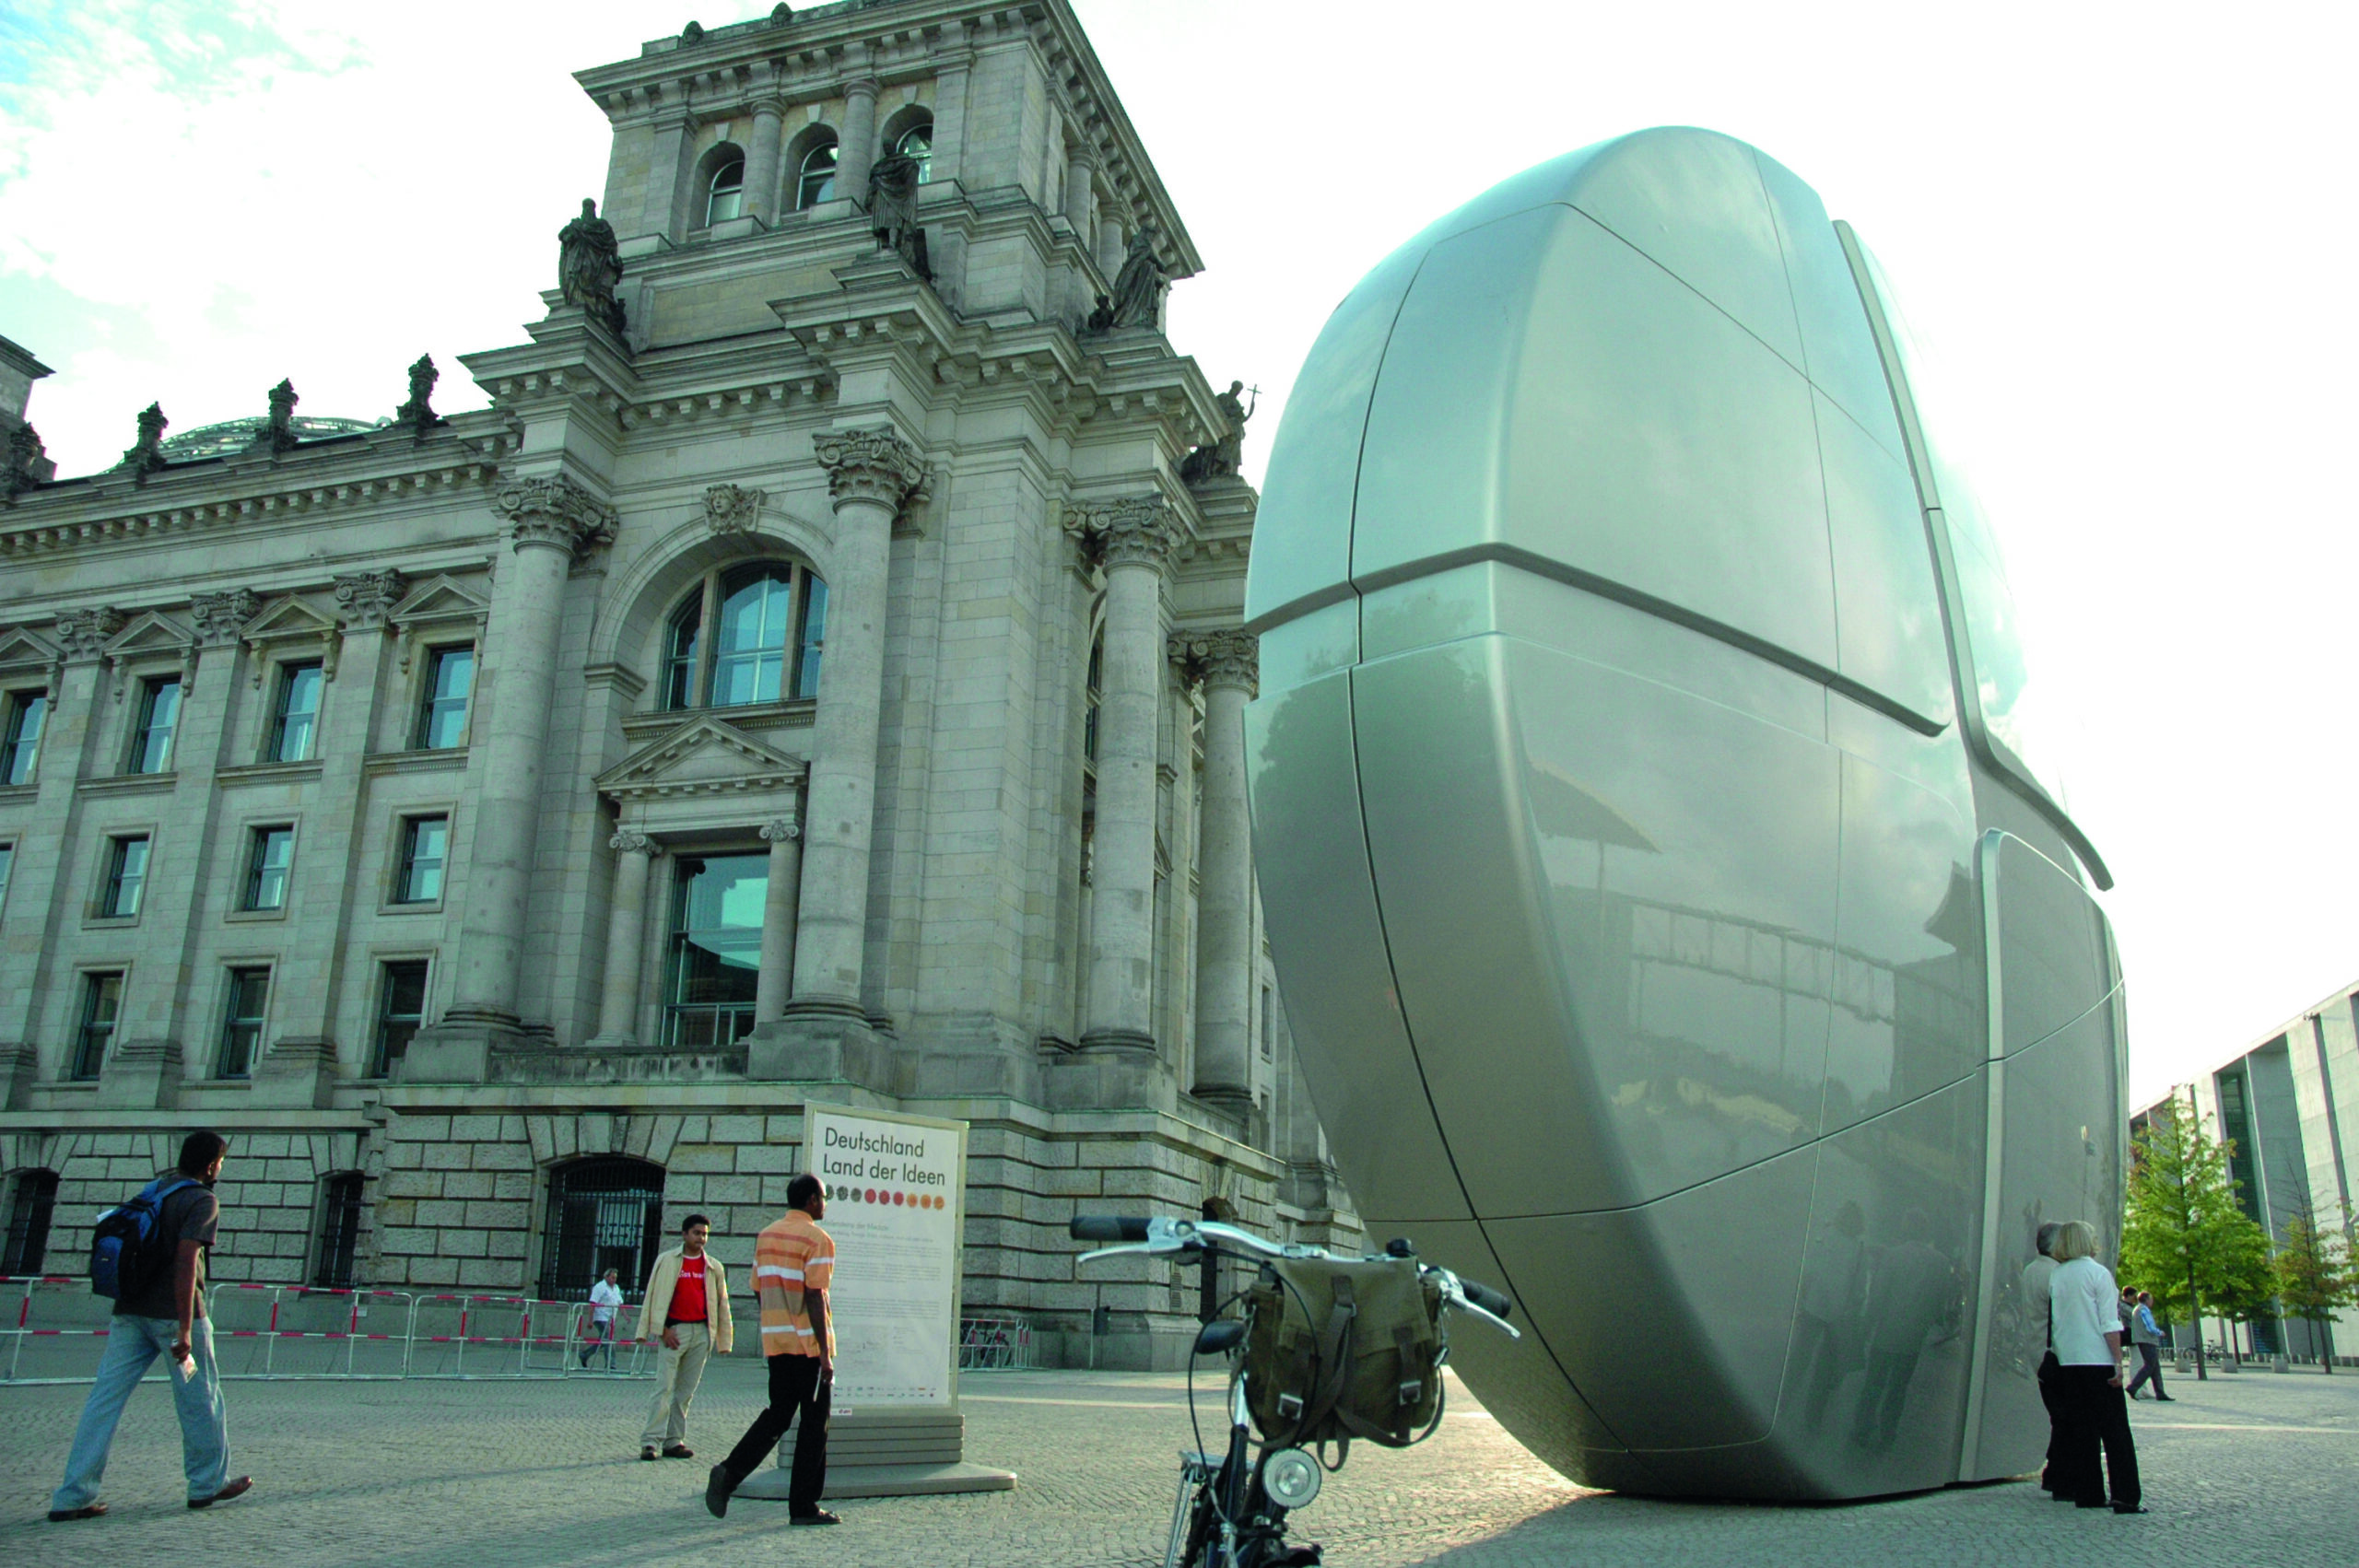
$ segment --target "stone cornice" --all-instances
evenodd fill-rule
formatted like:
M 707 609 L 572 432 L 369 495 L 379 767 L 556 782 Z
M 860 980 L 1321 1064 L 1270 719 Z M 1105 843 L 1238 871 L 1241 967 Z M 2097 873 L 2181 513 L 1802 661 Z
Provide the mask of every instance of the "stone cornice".
M 482 428 L 480 416 L 464 432 L 433 438 L 420 450 L 406 430 L 317 451 L 299 449 L 275 463 L 250 468 L 232 462 L 173 465 L 150 476 L 144 489 L 109 482 L 109 476 L 46 487 L 23 497 L 0 531 L 0 558 L 18 558 L 184 535 L 277 528 L 305 519 L 478 488 L 498 478 L 497 457 L 511 449 L 504 431 Z M 400 460 L 396 467 L 381 463 L 386 456 Z

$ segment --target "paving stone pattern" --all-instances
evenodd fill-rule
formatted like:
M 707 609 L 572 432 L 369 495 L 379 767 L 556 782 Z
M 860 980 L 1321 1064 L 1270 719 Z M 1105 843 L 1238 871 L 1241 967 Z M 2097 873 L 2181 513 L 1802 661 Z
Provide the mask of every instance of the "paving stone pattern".
M 1014 1493 L 843 1503 L 841 1529 L 791 1531 L 781 1504 L 741 1502 L 719 1523 L 699 1506 L 704 1463 L 639 1464 L 631 1453 L 648 1383 L 630 1379 L 530 1383 L 233 1383 L 229 1387 L 236 1468 L 261 1478 L 255 1493 L 213 1513 L 182 1508 L 178 1441 L 167 1389 L 151 1383 L 135 1398 L 114 1446 L 104 1520 L 53 1527 L 41 1517 L 86 1390 L 77 1387 L 0 1387 L 0 1560 L 17 1568 L 111 1562 L 434 1568 L 443 1565 L 827 1562 L 832 1568 L 976 1568 L 1003 1564 L 1118 1568 L 1156 1563 L 1180 1447 L 1191 1444 L 1179 1377 L 1067 1372 L 968 1377 L 968 1457 L 1019 1471 Z M 2134 1519 L 2058 1507 L 2025 1484 L 2001 1484 L 1853 1506 L 1779 1507 L 1664 1504 L 1582 1492 L 1537 1464 L 1461 1393 L 1438 1438 L 1406 1454 L 1360 1449 L 1297 1524 L 1340 1566 L 1511 1568 L 1860 1562 L 1966 1568 L 2012 1563 L 2331 1568 L 2359 1556 L 2359 1377 L 2262 1374 L 2181 1382 L 2175 1405 L 2139 1404 L 2134 1416 L 2153 1514 Z M 757 1408 L 758 1367 L 734 1362 L 714 1365 L 692 1418 L 690 1441 L 710 1457 L 723 1451 Z

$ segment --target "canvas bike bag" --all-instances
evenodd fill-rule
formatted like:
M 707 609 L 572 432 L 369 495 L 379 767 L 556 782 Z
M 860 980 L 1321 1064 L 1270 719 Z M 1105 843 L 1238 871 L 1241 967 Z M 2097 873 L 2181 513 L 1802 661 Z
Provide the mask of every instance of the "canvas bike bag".
M 1395 1448 L 1419 1442 L 1438 1425 L 1442 1408 L 1440 1367 L 1444 1355 L 1441 1286 L 1421 1278 L 1414 1258 L 1370 1259 L 1293 1258 L 1266 1261 L 1249 1298 L 1250 1326 L 1246 1342 L 1247 1396 L 1256 1425 L 1271 1446 L 1340 1444 L 1338 1464 L 1355 1437 Z
M 93 1234 L 89 1272 L 94 1294 L 118 1300 L 137 1294 L 150 1281 L 157 1267 L 169 1265 L 170 1252 L 158 1243 L 163 1209 L 170 1197 L 199 1184 L 186 1176 L 166 1176 L 150 1182 L 127 1202 L 100 1214 Z

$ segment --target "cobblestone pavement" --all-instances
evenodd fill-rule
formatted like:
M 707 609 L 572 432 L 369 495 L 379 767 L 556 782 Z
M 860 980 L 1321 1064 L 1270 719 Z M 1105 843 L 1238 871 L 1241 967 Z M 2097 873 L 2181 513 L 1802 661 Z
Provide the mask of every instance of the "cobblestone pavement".
M 1191 1441 L 1178 1377 L 1049 1372 L 968 1377 L 968 1458 L 1019 1471 L 1016 1492 L 976 1496 L 842 1502 L 843 1528 L 791 1532 L 782 1504 L 741 1501 L 718 1523 L 699 1506 L 705 1463 L 640 1464 L 633 1455 L 647 1383 L 597 1378 L 562 1383 L 230 1383 L 234 1468 L 259 1477 L 254 1493 L 211 1513 L 184 1510 L 171 1399 L 159 1383 L 140 1389 L 118 1434 L 105 1493 L 114 1512 L 100 1521 L 52 1526 L 42 1516 L 86 1390 L 78 1386 L 0 1388 L 0 1561 L 13 1568 L 89 1563 L 464 1565 L 830 1564 L 830 1568 L 975 1568 L 1003 1564 L 1110 1568 L 1157 1562 L 1180 1448 Z M 2359 1376 L 2250 1374 L 2175 1382 L 2178 1403 L 2134 1409 L 2151 1515 L 2130 1518 L 2056 1509 L 2027 1485 L 2007 1484 L 1835 1507 L 1714 1506 L 1636 1501 L 1579 1491 L 1532 1459 L 1460 1393 L 1438 1437 L 1406 1454 L 1360 1448 L 1297 1523 L 1297 1539 L 1324 1540 L 1330 1563 L 1372 1567 L 1526 1568 L 1850 1562 L 1970 1568 L 1989 1563 L 2334 1568 L 2359 1562 Z M 723 1452 L 759 1404 L 758 1367 L 735 1359 L 714 1366 L 697 1404 L 689 1439 L 710 1458 Z

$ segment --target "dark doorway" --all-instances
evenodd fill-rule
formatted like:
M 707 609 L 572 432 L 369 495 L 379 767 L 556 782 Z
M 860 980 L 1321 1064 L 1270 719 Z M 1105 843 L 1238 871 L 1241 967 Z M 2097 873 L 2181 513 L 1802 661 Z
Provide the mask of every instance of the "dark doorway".
M 0 1252 L 0 1276 L 29 1276 L 41 1274 L 45 1257 L 46 1246 L 59 1180 L 57 1173 L 41 1168 L 20 1171 L 14 1179 L 4 1254 Z
M 634 1302 L 643 1289 L 663 1242 L 663 1168 L 646 1161 L 614 1157 L 580 1160 L 553 1172 L 538 1295 L 546 1300 L 572 1301 L 585 1298 L 592 1284 L 609 1268 L 618 1270 L 625 1292 Z

